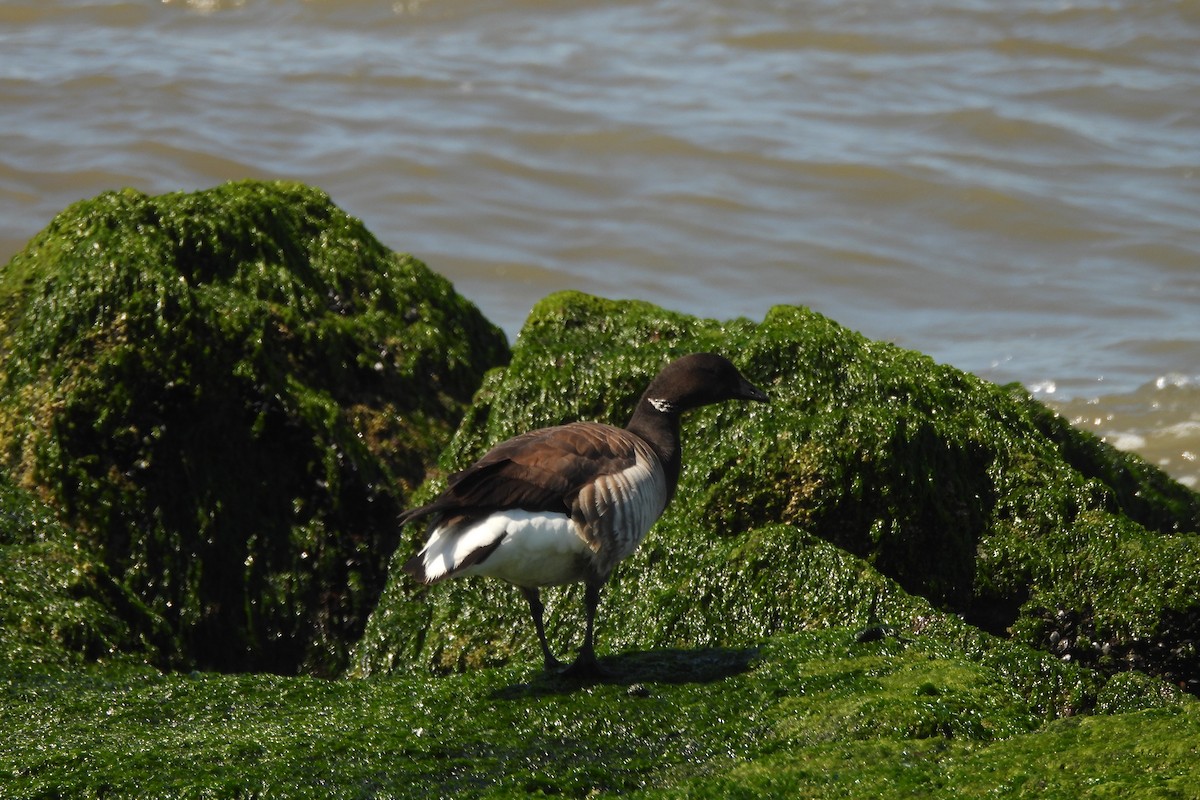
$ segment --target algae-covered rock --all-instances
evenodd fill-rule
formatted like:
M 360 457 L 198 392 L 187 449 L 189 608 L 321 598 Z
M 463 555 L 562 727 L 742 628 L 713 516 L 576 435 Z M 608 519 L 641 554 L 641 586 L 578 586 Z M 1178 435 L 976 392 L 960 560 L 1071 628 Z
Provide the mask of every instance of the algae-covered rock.
M 319 191 L 295 184 L 244 182 L 201 192 L 150 197 L 131 190 L 107 193 L 67 208 L 0 272 L 0 459 L 20 484 L 34 490 L 80 531 L 107 571 L 169 622 L 195 664 L 222 669 L 336 670 L 383 586 L 387 560 L 396 542 L 395 515 L 453 430 L 485 371 L 508 357 L 504 336 L 440 277 L 412 258 L 390 252 Z
M 763 322 L 701 320 L 637 302 L 614 302 L 566 292 L 539 303 L 518 339 L 510 367 L 489 377 L 440 464 L 444 473 L 463 467 L 491 444 L 527 428 L 581 418 L 624 424 L 643 386 L 664 362 L 687 351 L 714 350 L 730 355 L 748 378 L 772 395 L 769 407 L 702 409 L 684 418 L 684 472 L 675 502 L 608 589 L 599 624 L 601 649 L 748 644 L 778 632 L 831 624 L 897 626 L 902 635 L 956 613 L 983 630 L 1008 635 L 1114 671 L 1135 666 L 1183 683 L 1200 677 L 1196 648 L 1200 590 L 1200 497 L 1154 468 L 1065 425 L 1020 389 L 996 386 L 913 352 L 862 337 L 804 308 L 776 307 Z M 476 578 L 418 590 L 396 570 L 356 654 L 355 669 L 361 674 L 421 663 L 446 670 L 531 656 L 536 651 L 522 601 L 510 587 Z M 581 630 L 577 591 L 569 590 L 547 603 L 547 628 L 559 651 Z M 1075 637 L 1065 649 L 1047 623 L 1061 618 L 1088 625 L 1086 646 Z M 396 558 L 408 557 L 421 535 L 414 525 Z M 857 558 L 849 563 L 818 541 Z
M 58 522 L 50 510 L 0 476 L 0 663 L 25 666 L 36 665 L 76 666 L 95 661 L 171 662 L 174 658 L 173 638 L 167 625 L 114 578 L 95 552 L 80 543 L 76 534 Z

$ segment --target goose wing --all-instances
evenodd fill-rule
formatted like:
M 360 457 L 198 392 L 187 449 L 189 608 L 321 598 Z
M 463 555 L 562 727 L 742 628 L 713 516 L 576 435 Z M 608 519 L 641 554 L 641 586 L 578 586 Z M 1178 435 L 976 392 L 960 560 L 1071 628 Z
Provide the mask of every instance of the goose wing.
M 651 451 L 638 437 L 621 429 L 596 423 L 573 423 L 528 432 L 500 443 L 467 469 L 450 475 L 446 489 L 431 503 L 405 512 L 401 517 L 401 524 L 433 515 L 443 517 L 463 515 L 475 516 L 497 510 L 516 509 L 572 514 L 580 492 L 595 481 L 633 469 Z

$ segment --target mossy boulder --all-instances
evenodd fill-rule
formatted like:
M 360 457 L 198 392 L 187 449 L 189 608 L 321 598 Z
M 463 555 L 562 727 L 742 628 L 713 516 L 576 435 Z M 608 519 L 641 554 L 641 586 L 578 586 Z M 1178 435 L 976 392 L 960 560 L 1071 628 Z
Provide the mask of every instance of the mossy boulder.
M 96 553 L 79 541 L 77 533 L 59 523 L 50 509 L 0 475 L 0 664 L 75 667 L 100 662 L 143 663 L 169 663 L 175 660 L 174 639 L 167 625 L 113 576 Z
M 865 338 L 803 308 L 778 307 L 763 322 L 702 320 L 647 305 L 563 292 L 538 304 L 520 335 L 509 368 L 490 374 L 421 499 L 439 489 L 445 473 L 464 466 L 500 439 L 529 428 L 582 418 L 624 424 L 647 380 L 670 358 L 701 349 L 726 353 L 773 398 L 770 406 L 723 405 L 695 411 L 684 422 L 685 468 L 676 499 L 636 555 L 620 568 L 601 605 L 600 649 L 750 645 L 774 634 L 827 625 L 887 625 L 906 636 L 960 617 L 978 629 L 1053 650 L 1053 655 L 1117 671 L 1135 666 L 1193 688 L 1200 672 L 1196 645 L 1200 607 L 1200 497 L 1144 462 L 1068 426 L 1017 387 L 999 387 L 911 351 Z M 359 674 L 423 665 L 444 670 L 523 659 L 534 668 L 536 648 L 520 595 L 505 585 L 476 578 L 418 589 L 396 568 L 354 659 Z M 547 625 L 555 650 L 577 643 L 581 628 L 578 591 L 570 588 L 548 602 Z M 413 525 L 395 558 L 404 559 L 418 546 L 423 532 Z M 866 574 L 836 565 L 851 556 Z
M 110 192 L 67 208 L 0 272 L 0 461 L 15 481 L 57 509 L 104 571 L 171 626 L 184 659 L 204 668 L 336 672 L 377 599 L 396 540 L 395 515 L 445 445 L 486 370 L 509 358 L 505 337 L 443 279 L 412 257 L 392 253 L 320 191 L 290 183 L 242 182 L 194 193 L 151 197 L 132 190 Z

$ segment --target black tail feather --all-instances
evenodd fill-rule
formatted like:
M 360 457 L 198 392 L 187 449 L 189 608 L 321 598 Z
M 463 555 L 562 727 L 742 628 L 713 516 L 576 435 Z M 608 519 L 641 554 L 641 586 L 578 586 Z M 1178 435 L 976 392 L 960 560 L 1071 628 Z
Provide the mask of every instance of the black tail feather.
M 410 509 L 401 513 L 398 518 L 398 522 L 400 526 L 406 525 L 411 522 L 421 519 L 434 513 L 437 509 L 431 504 Z
M 402 567 L 403 571 L 419 583 L 426 584 L 430 583 L 425 571 L 424 560 L 419 553 L 406 561 Z

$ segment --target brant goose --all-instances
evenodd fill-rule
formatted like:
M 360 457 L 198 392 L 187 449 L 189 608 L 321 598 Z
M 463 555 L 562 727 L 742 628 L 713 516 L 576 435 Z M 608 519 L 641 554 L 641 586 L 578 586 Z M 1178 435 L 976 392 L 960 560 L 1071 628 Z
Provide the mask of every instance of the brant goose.
M 728 400 L 768 401 L 767 395 L 747 381 L 730 361 L 719 355 L 703 353 L 685 356 L 667 365 L 646 388 L 626 429 L 590 422 L 579 422 L 530 431 L 498 444 L 473 465 L 450 476 L 446 490 L 432 502 L 401 514 L 400 524 L 429 517 L 428 542 L 403 568 L 416 580 L 428 585 L 457 576 L 484 575 L 504 580 L 520 588 L 526 598 L 548 672 L 562 666 L 547 647 L 539 587 L 582 581 L 585 585 L 586 632 L 577 659 L 562 674 L 595 675 L 601 672 L 594 653 L 593 628 L 600 591 L 618 562 L 632 554 L 673 497 L 681 470 L 680 415 L 691 409 Z

